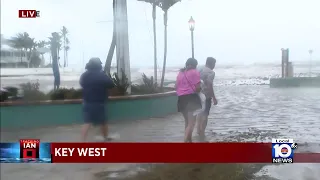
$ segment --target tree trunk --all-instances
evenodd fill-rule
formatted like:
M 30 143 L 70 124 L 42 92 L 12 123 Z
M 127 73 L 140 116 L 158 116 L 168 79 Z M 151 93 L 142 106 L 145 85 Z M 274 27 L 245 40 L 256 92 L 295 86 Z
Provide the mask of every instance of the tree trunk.
M 57 50 L 57 59 L 58 65 L 61 69 L 60 58 L 60 47 L 58 47 Z
M 153 27 L 154 43 L 154 77 L 155 83 L 159 84 L 158 83 L 157 78 L 157 45 L 156 30 L 156 4 L 154 4 L 156 3 L 152 4 L 153 8 L 152 12 L 153 22 Z
M 68 66 L 68 51 L 66 49 L 66 66 Z
M 41 54 L 42 58 L 41 60 L 43 64 L 41 65 L 44 66 L 45 66 L 44 54 Z
M 115 0 L 113 0 L 113 33 L 112 40 L 109 50 L 106 61 L 104 69 L 104 71 L 106 74 L 110 74 L 111 66 L 112 61 L 116 45 L 116 25 L 115 8 Z
M 32 53 L 32 49 L 30 47 L 27 60 L 28 66 L 28 68 L 30 68 L 31 60 Z
M 64 67 L 66 67 L 66 47 L 65 43 L 66 41 L 66 36 L 64 35 L 63 39 L 64 37 L 64 49 L 63 47 L 64 51 Z
M 106 61 L 104 69 L 104 72 L 107 74 L 109 74 L 111 69 L 111 65 L 115 49 L 116 45 L 116 36 L 115 31 L 114 31 L 111 44 L 110 47 Z
M 66 53 L 66 61 L 67 63 L 66 63 L 68 67 L 68 52 L 67 50 Z
M 23 61 L 23 49 L 21 49 L 20 52 L 21 53 L 20 55 L 21 61 L 21 65 Z
M 58 54 L 58 48 L 55 47 L 55 49 L 54 47 L 51 53 L 52 55 L 52 67 L 54 78 L 54 90 L 55 90 L 59 89 L 60 83 L 60 79 L 59 64 L 58 66 L 59 62 L 58 57 L 59 52 Z
M 168 11 L 166 10 L 165 9 L 164 16 L 164 57 L 163 64 L 162 75 L 160 87 L 162 91 L 163 88 L 164 79 L 165 75 L 166 65 L 167 49 L 167 15 Z

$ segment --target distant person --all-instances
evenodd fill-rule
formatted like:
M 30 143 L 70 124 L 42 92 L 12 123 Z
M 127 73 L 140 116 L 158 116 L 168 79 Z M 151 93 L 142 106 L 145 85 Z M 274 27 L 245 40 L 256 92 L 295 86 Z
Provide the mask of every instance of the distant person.
M 214 93 L 213 86 L 213 81 L 215 77 L 215 73 L 213 70 L 215 67 L 216 61 L 217 60 L 211 57 L 207 57 L 206 63 L 205 67 L 200 70 L 201 84 L 201 89 L 202 93 L 206 96 L 204 112 L 198 115 L 197 120 L 198 120 L 197 127 L 198 134 L 202 137 L 204 137 L 205 131 L 207 124 L 208 120 L 208 116 L 210 112 L 212 102 L 215 106 L 218 103 Z
M 192 142 L 192 134 L 196 121 L 196 117 L 194 113 L 196 111 L 200 109 L 201 109 L 201 101 L 197 93 L 200 91 L 200 75 L 196 68 L 198 63 L 196 59 L 190 58 L 186 61 L 185 66 L 185 68 L 181 69 L 178 74 L 176 82 L 176 89 L 178 97 L 178 111 L 181 112 L 184 118 L 185 122 L 185 131 L 184 142 Z
M 83 90 L 83 107 L 84 125 L 82 131 L 82 141 L 86 141 L 87 136 L 89 129 L 91 125 L 98 125 L 101 127 L 101 131 L 102 135 L 106 141 L 112 140 L 108 136 L 107 114 L 106 109 L 106 104 L 108 100 L 108 89 L 114 88 L 114 83 L 107 75 L 103 73 L 102 68 L 102 64 L 99 58 L 91 58 L 86 65 L 86 71 L 81 76 L 80 80 L 80 84 Z

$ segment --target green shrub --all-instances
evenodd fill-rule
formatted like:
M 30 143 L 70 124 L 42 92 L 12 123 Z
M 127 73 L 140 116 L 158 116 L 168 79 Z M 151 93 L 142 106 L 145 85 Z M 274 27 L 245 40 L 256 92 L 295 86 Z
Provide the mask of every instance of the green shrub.
M 18 95 L 19 88 L 10 86 L 2 88 L 8 91 L 8 96 L 17 97 Z
M 28 82 L 29 83 L 24 83 L 20 84 L 21 89 L 24 91 L 39 91 L 40 83 L 37 81 L 36 83 L 32 83 Z
M 47 100 L 49 99 L 47 95 L 44 93 L 40 91 L 26 91 L 28 92 L 24 92 L 24 94 L 23 99 L 27 101 L 36 101 Z
M 46 99 L 48 99 L 47 95 L 39 90 L 40 85 L 38 81 L 35 83 L 29 83 L 31 82 L 20 84 L 20 86 L 23 92 L 23 99 L 27 101 L 48 100 Z
M 109 76 L 115 85 L 115 88 L 111 91 L 111 95 L 126 95 L 128 87 L 132 84 L 131 83 L 128 78 L 124 71 L 122 69 L 121 71 L 121 77 L 123 78 L 120 78 L 117 72 L 113 73 L 113 75 L 109 74 Z
M 9 86 L 7 87 L 2 88 L 6 91 L 1 91 L 0 94 L 0 102 L 2 102 L 6 101 L 10 99 L 11 100 L 17 99 L 18 93 L 18 88 L 16 87 Z
M 8 100 L 9 94 L 8 92 L 2 91 L 0 93 L 0 102 L 4 102 L 4 101 Z
M 138 84 L 132 85 L 131 90 L 132 93 L 135 94 L 148 94 L 157 93 L 161 92 L 158 86 L 156 81 L 155 83 L 152 75 L 149 79 L 143 72 L 142 77 L 143 82 L 142 84 Z
M 51 100 L 57 100 L 74 99 L 82 99 L 82 89 L 78 89 L 70 88 L 72 89 L 64 88 L 60 88 L 56 90 L 52 90 L 48 95 L 49 96 Z
M 47 94 L 44 93 L 39 90 L 40 85 L 39 82 L 33 83 L 27 82 L 29 83 L 24 83 L 20 84 L 21 90 L 23 91 L 23 95 L 22 99 L 28 101 L 52 100 L 56 100 L 75 99 L 82 99 L 82 89 L 78 89 L 70 88 L 72 89 L 65 88 L 61 88 L 57 90 L 53 90 L 51 91 Z M 4 89 L 7 91 L 2 91 L 0 94 L 0 100 L 1 102 L 9 100 L 10 95 L 14 98 L 10 99 L 10 100 L 14 100 L 19 99 L 18 96 L 19 89 L 15 87 L 6 87 L 2 89 Z
M 82 89 L 77 89 L 71 88 L 68 94 L 67 95 L 67 99 L 82 99 Z
M 66 99 L 66 95 L 68 91 L 68 89 L 64 88 L 58 88 L 60 89 L 50 91 L 48 94 L 48 95 L 50 98 L 50 100 L 62 100 Z

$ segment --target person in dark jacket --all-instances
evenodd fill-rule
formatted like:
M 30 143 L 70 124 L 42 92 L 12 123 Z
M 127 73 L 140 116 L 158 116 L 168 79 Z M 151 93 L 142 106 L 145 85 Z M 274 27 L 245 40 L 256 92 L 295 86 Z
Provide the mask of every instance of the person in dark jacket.
M 91 58 L 86 65 L 86 72 L 83 73 L 80 78 L 80 84 L 82 88 L 83 94 L 83 108 L 84 124 L 82 132 L 82 140 L 85 141 L 87 137 L 88 132 L 91 125 L 99 125 L 101 128 L 101 132 L 105 140 L 112 140 L 108 136 L 108 131 L 106 106 L 105 106 L 108 100 L 108 89 L 114 88 L 114 83 L 102 70 L 102 64 L 99 58 Z

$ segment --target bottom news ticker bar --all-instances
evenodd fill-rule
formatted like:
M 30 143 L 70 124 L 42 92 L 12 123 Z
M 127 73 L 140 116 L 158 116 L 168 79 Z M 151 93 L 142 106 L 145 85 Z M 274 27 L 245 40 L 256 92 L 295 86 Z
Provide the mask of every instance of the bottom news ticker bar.
M 52 143 L 51 146 L 52 162 L 55 163 L 272 163 L 272 147 L 271 143 Z M 293 160 L 294 163 L 320 163 L 320 153 L 294 153 Z

